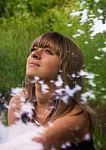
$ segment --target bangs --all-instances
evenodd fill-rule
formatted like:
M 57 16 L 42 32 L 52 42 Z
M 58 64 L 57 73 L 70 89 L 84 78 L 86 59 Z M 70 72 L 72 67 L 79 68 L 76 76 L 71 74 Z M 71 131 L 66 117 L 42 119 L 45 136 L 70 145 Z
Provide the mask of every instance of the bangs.
M 40 36 L 36 39 L 35 40 L 32 45 L 31 48 L 37 47 L 42 48 L 50 47 L 51 48 L 54 50 L 56 55 L 60 56 L 60 50 L 61 48 L 60 47 L 61 43 L 60 45 L 61 41 L 61 37 L 58 35 L 54 34 L 51 32 L 47 33 L 46 33 Z

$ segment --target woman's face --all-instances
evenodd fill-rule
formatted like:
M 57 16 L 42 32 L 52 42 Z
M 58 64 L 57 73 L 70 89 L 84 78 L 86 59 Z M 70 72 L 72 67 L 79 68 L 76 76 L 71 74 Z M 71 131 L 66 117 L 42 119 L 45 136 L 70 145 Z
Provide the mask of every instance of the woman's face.
M 34 78 L 32 77 L 36 76 L 40 78 L 40 79 L 49 80 L 55 80 L 57 75 L 59 71 L 59 66 L 60 60 L 59 55 L 58 57 L 55 53 L 55 50 L 50 47 L 43 48 L 33 47 L 29 56 L 27 60 L 26 69 L 26 76 Z

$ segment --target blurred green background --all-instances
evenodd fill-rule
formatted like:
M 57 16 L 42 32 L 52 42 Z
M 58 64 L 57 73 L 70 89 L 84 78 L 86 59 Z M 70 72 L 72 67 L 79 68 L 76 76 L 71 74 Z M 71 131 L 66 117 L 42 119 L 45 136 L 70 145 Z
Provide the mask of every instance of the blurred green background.
M 85 59 L 85 70 L 91 74 L 93 74 L 94 78 L 89 78 L 88 76 L 88 81 L 86 83 L 86 90 L 91 92 L 95 97 L 89 96 L 87 97 L 93 105 L 97 108 L 99 105 L 102 110 L 106 105 L 106 28 L 105 30 L 106 24 L 106 4 L 105 0 L 71 0 L 14 0 L 0 0 L 0 93 L 5 95 L 6 93 L 10 92 L 11 88 L 20 87 L 24 78 L 25 74 L 25 65 L 28 54 L 29 49 L 31 44 L 36 37 L 44 32 L 53 31 L 62 32 L 60 33 L 64 34 L 69 37 L 83 50 Z M 101 130 L 101 125 L 97 121 L 98 126 L 95 130 L 95 134 L 94 137 L 96 149 L 99 150 L 104 149 L 105 143 L 105 136 Z M 96 33 L 93 32 L 95 22 L 98 23 Z M 101 21 L 102 26 L 99 25 Z

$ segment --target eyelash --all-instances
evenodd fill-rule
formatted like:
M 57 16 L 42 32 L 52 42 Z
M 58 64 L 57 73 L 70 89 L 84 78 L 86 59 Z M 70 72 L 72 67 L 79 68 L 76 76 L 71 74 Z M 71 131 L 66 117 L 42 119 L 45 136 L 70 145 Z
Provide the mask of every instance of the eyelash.
M 50 51 L 52 50 L 46 49 L 45 49 L 45 52 L 51 55 L 52 55 L 54 54 Z
M 45 48 L 44 52 L 49 53 L 47 54 L 53 55 L 53 54 L 50 49 L 47 49 Z M 31 51 L 32 52 L 37 50 L 39 48 L 32 48 Z
M 36 48 L 31 48 L 31 52 L 36 51 L 38 49 Z

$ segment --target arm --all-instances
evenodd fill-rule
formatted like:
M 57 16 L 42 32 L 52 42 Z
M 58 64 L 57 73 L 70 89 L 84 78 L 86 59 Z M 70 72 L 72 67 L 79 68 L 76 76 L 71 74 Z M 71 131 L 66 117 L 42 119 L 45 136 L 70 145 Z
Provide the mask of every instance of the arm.
M 20 96 L 14 96 L 10 101 L 8 111 L 8 125 L 11 126 L 9 125 L 16 124 L 14 123 L 20 119 L 20 117 L 19 119 L 18 114 L 20 110 L 21 104 L 20 100 Z

